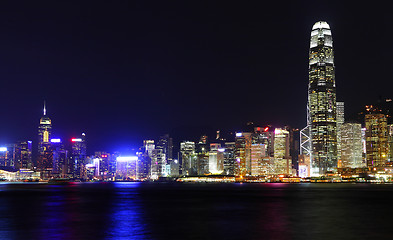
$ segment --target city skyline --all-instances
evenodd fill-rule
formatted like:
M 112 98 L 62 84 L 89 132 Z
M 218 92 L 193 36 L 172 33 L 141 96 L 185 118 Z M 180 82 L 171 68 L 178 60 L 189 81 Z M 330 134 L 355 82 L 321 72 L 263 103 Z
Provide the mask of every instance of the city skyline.
M 1 75 L 5 91 L 2 97 L 5 113 L 2 119 L 0 139 L 1 144 L 24 140 L 37 141 L 36 128 L 39 120 L 43 101 L 47 103 L 48 115 L 53 121 L 53 136 L 67 139 L 86 131 L 89 141 L 89 147 L 98 150 L 115 151 L 117 145 L 139 147 L 143 139 L 155 138 L 163 134 L 175 132 L 185 134 L 177 141 L 186 140 L 210 130 L 225 129 L 237 131 L 249 120 L 261 125 L 273 124 L 279 126 L 287 125 L 302 128 L 306 122 L 304 106 L 307 100 L 307 53 L 310 29 L 316 21 L 324 20 L 329 23 L 334 33 L 336 58 L 337 100 L 345 102 L 347 115 L 362 109 L 364 105 L 375 102 L 379 95 L 390 98 L 389 63 L 390 49 L 376 50 L 382 39 L 390 39 L 391 17 L 383 7 L 331 3 L 325 5 L 289 4 L 271 12 L 265 9 L 277 9 L 276 4 L 240 6 L 228 4 L 224 6 L 183 3 L 172 5 L 168 3 L 145 4 L 117 3 L 48 3 L 44 5 L 26 2 L 20 6 L 3 2 L 3 51 Z M 366 16 L 361 13 L 366 10 L 371 14 Z

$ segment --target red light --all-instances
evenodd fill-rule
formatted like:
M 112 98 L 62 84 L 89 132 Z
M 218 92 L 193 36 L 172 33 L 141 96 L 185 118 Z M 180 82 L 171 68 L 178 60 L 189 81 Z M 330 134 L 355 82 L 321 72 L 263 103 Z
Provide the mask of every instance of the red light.
M 260 127 L 257 127 L 257 131 L 260 131 Z
M 269 129 L 269 127 L 266 127 L 264 130 L 266 133 Z
M 103 155 L 100 157 L 105 158 L 107 157 L 107 155 Z

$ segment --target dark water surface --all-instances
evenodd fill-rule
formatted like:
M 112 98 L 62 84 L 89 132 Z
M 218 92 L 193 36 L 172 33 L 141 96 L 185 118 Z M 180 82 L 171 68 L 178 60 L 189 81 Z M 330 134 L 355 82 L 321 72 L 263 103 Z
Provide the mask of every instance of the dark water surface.
M 378 238 L 393 239 L 393 185 L 349 184 L 207 184 L 169 183 L 81 183 L 58 185 L 33 183 L 29 184 L 0 183 L 0 239 L 7 239 L 373 239 Z

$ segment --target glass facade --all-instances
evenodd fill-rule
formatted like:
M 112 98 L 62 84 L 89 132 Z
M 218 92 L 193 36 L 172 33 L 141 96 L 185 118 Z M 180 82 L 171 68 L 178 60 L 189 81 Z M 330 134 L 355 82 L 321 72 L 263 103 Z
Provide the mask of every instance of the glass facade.
M 315 23 L 312 29 L 309 54 L 309 76 L 308 99 L 308 126 L 310 130 L 311 150 L 311 174 L 315 176 L 323 175 L 327 172 L 337 168 L 337 128 L 336 97 L 335 72 L 332 37 L 329 25 L 326 22 L 320 21 Z
M 367 167 L 371 168 L 375 167 L 382 166 L 387 162 L 388 156 L 388 137 L 387 120 L 385 114 L 365 114 L 365 122 L 366 130 L 365 134 L 366 140 L 366 151 Z
M 38 151 L 37 168 L 41 171 L 51 171 L 53 166 L 53 160 L 51 148 L 51 141 L 50 143 L 52 126 L 51 124 L 51 120 L 46 114 L 46 108 L 44 104 L 44 115 L 41 117 L 40 122 L 38 129 Z
M 362 131 L 360 123 L 343 123 L 340 129 L 341 133 L 341 154 L 342 168 L 358 168 L 365 167 L 362 160 L 362 153 L 363 149 L 362 140 Z

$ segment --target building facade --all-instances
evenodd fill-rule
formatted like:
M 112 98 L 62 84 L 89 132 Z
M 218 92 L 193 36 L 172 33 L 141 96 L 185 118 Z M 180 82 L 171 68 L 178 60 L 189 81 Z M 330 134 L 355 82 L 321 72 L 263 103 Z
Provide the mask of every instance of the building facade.
M 363 159 L 362 154 L 363 150 L 362 141 L 362 129 L 360 123 L 344 123 L 341 127 L 341 166 L 339 167 L 346 168 L 358 168 L 365 167 L 365 164 L 363 164 Z
M 40 120 L 38 130 L 38 148 L 37 165 L 37 169 L 41 172 L 41 176 L 44 178 L 49 178 L 51 172 L 53 168 L 53 158 L 51 148 L 51 141 L 50 143 L 52 128 L 51 119 L 47 116 L 46 111 L 46 107 L 44 103 L 43 115 Z
M 385 115 L 376 113 L 365 114 L 365 121 L 366 131 L 365 135 L 366 139 L 366 151 L 367 167 L 372 168 L 382 166 L 387 162 L 389 149 L 388 144 L 388 138 L 387 119 Z
M 333 42 L 330 27 L 325 21 L 319 21 L 312 26 L 309 55 L 309 74 L 308 97 L 308 123 L 310 143 L 311 161 L 311 174 L 314 176 L 319 176 L 324 174 L 337 168 L 337 122 L 335 72 L 333 49 Z

